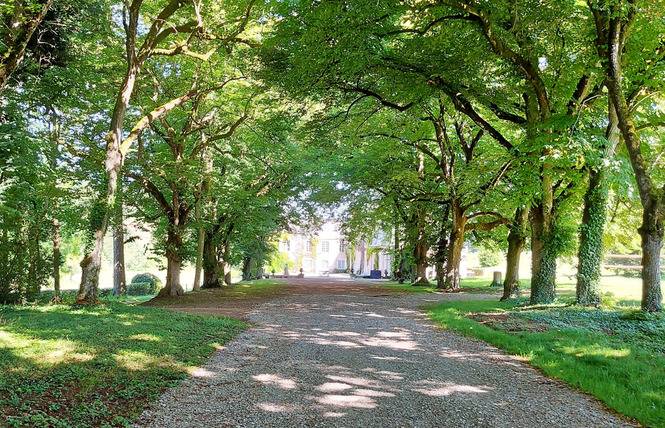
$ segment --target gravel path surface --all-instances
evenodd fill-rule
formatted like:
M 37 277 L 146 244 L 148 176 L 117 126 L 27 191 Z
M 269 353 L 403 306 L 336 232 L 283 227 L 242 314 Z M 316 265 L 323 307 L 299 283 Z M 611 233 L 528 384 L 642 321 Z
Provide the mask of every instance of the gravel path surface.
M 614 427 L 633 426 L 610 414 L 589 398 L 541 375 L 514 357 L 507 356 L 489 345 L 433 327 L 417 309 L 429 300 L 478 299 L 478 295 L 335 295 L 290 296 L 264 304 L 248 315 L 256 325 L 218 352 L 188 380 L 171 389 L 139 418 L 136 427 L 511 427 Z

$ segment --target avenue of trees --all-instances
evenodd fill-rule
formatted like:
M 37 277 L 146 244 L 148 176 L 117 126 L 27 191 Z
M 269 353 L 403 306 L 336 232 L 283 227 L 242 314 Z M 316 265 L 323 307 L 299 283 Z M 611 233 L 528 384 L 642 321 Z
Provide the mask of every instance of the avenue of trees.
M 392 236 L 395 278 L 427 285 L 426 267 L 435 265 L 437 288 L 458 291 L 464 243 L 502 247 L 506 252 L 505 300 L 520 294 L 520 277 L 531 277 L 531 303 L 549 303 L 556 298 L 557 260 L 564 256 L 577 259 L 577 304 L 599 305 L 601 264 L 605 250 L 642 255 L 642 310 L 662 311 L 660 267 L 665 209 L 664 141 L 665 131 L 665 8 L 659 0 L 515 1 L 395 0 L 355 1 L 73 0 L 20 0 L 1 4 L 0 90 L 0 301 L 27 300 L 43 287 L 58 287 L 65 253 L 78 255 L 82 272 L 77 302 L 90 305 L 98 300 L 100 268 L 105 234 L 114 232 L 115 293 L 124 291 L 123 218 L 133 218 L 153 232 L 154 252 L 164 259 L 168 277 L 162 295 L 183 295 L 180 272 L 185 262 L 196 266 L 195 289 L 229 285 L 231 266 L 242 270 L 244 279 L 256 278 L 272 252 L 279 232 L 310 223 L 319 213 L 344 206 L 344 225 L 351 243 L 381 231 Z M 523 251 L 531 253 L 531 272 L 518 270 Z

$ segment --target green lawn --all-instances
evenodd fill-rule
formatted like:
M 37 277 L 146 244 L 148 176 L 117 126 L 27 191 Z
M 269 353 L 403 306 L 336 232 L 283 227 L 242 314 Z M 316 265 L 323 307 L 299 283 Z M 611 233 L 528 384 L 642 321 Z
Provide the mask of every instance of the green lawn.
M 163 391 L 187 376 L 190 370 L 201 365 L 208 356 L 246 327 L 242 322 L 228 319 L 183 314 L 159 308 L 152 308 L 123 303 L 109 299 L 102 305 L 90 308 L 75 307 L 61 304 L 43 304 L 31 306 L 0 306 L 0 426 L 61 427 L 124 426 Z
M 426 309 L 431 318 L 443 327 L 486 341 L 504 349 L 509 353 L 521 356 L 548 375 L 594 395 L 611 408 L 648 426 L 665 427 L 665 317 L 661 314 L 648 314 L 622 307 L 609 307 L 602 309 L 590 309 L 559 305 L 535 307 L 518 307 L 515 302 L 480 301 L 442 303 Z
M 207 289 L 196 292 L 193 291 L 187 292 L 182 296 L 175 298 L 168 297 L 152 300 L 146 304 L 150 306 L 161 306 L 165 307 L 172 306 L 184 306 L 194 304 L 198 302 L 209 302 L 213 299 L 246 299 L 264 297 L 269 297 L 277 293 L 279 288 L 285 286 L 284 282 L 278 281 L 271 279 L 264 279 L 252 281 L 240 282 L 229 287 L 224 287 L 213 289 Z
M 619 301 L 620 305 L 635 306 L 639 306 L 641 297 L 641 279 L 636 277 L 610 276 L 603 276 L 601 279 L 601 290 L 604 295 L 610 296 Z M 461 280 L 461 285 L 462 291 L 472 293 L 502 293 L 502 287 L 490 287 L 492 281 L 490 277 L 469 277 Z M 557 292 L 559 296 L 565 299 L 569 299 L 574 297 L 576 283 L 574 278 L 568 277 L 559 277 L 557 283 Z M 395 281 L 381 286 L 394 290 L 419 293 L 426 292 L 436 292 L 435 282 L 431 281 L 432 287 L 412 286 L 407 283 L 399 285 Z M 520 280 L 521 287 L 523 292 L 528 292 L 530 289 L 530 278 Z

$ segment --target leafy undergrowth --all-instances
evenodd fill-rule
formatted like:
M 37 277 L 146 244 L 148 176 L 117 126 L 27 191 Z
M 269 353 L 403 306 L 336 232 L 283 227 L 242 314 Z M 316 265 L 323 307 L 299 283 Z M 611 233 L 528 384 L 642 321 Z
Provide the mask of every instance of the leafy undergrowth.
M 168 387 L 187 377 L 190 370 L 201 365 L 208 356 L 246 327 L 242 322 L 228 319 L 184 314 L 161 309 L 130 305 L 110 301 L 96 307 L 78 307 L 60 304 L 21 306 L 0 306 L 0 426 L 60 427 L 125 426 Z
M 564 305 L 529 307 L 518 307 L 515 302 L 478 301 L 440 303 L 427 308 L 430 317 L 442 326 L 491 343 L 525 359 L 548 375 L 594 395 L 611 408 L 648 426 L 665 427 L 665 317 L 661 314 L 648 314 L 616 306 L 599 309 L 578 308 Z
M 168 296 L 167 297 L 155 298 L 144 304 L 148 306 L 186 306 L 199 303 L 204 303 L 208 304 L 212 301 L 223 300 L 245 299 L 269 297 L 273 297 L 279 290 L 279 288 L 285 286 L 284 282 L 277 281 L 276 280 L 260 280 L 237 283 L 229 287 L 224 287 L 213 289 L 206 289 L 198 291 L 191 291 L 186 293 L 182 296 L 175 298 Z

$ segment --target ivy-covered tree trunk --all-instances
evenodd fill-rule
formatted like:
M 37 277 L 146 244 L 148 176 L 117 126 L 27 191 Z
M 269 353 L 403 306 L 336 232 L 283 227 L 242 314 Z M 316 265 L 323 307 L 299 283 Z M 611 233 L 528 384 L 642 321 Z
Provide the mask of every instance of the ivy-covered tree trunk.
M 531 304 L 540 304 L 552 302 L 556 296 L 555 288 L 556 284 L 556 263 L 557 255 L 553 248 L 552 223 L 551 213 L 541 203 L 532 207 L 530 215 L 531 231 L 532 267 L 531 294 L 530 300 Z
M 506 272 L 506 276 L 503 285 L 504 291 L 500 300 L 503 301 L 513 297 L 519 297 L 520 293 L 519 282 L 519 267 L 521 254 L 526 244 L 528 219 L 529 209 L 520 207 L 516 211 L 514 220 L 510 228 L 508 239 L 508 248 L 506 260 L 507 265 Z
M 601 303 L 600 282 L 600 269 L 603 252 L 603 233 L 606 217 L 606 207 L 608 196 L 608 191 L 605 181 L 605 175 L 603 169 L 590 169 L 589 174 L 589 185 L 585 194 L 582 221 L 580 228 L 580 241 L 578 253 L 578 268 L 576 290 L 576 303 L 585 306 L 597 306 Z
M 452 218 L 452 223 L 448 247 L 448 253 L 446 267 L 446 274 L 443 288 L 452 291 L 458 291 L 460 288 L 460 281 L 461 277 L 460 266 L 464 242 L 464 238 L 467 220 L 466 211 L 463 207 L 461 201 L 457 200 L 453 200 L 451 204 Z
M 606 174 L 603 164 L 589 170 L 589 184 L 585 194 L 582 224 L 580 228 L 580 242 L 578 254 L 578 269 L 576 289 L 576 303 L 585 306 L 595 306 L 601 303 L 600 286 L 600 273 L 603 250 L 603 237 L 606 218 L 606 208 L 608 197 L 608 190 L 606 180 Z M 620 132 L 618 128 L 618 119 L 616 111 L 611 101 L 608 104 L 608 112 L 609 122 L 606 132 L 606 137 L 609 145 L 605 148 L 604 159 L 609 159 L 614 153 L 616 148 L 620 141 Z

